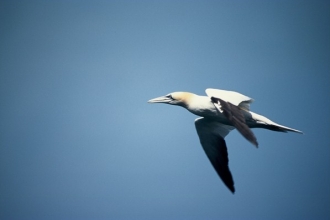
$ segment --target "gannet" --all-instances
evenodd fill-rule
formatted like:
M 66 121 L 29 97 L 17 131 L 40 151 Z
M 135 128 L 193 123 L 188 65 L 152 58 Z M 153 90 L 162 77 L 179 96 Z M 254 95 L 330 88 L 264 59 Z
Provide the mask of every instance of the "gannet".
M 147 101 L 150 103 L 162 103 L 180 106 L 185 108 L 192 113 L 200 117 L 195 120 L 195 127 L 200 140 L 200 142 L 208 158 L 221 179 L 231 192 L 234 193 L 235 191 L 233 178 L 228 166 L 228 156 L 226 143 L 224 139 L 229 132 L 235 128 L 250 142 L 255 146 L 258 147 L 258 143 L 256 138 L 250 128 L 262 128 L 274 131 L 283 132 L 288 132 L 286 131 L 301 133 L 301 131 L 278 124 L 263 116 L 250 111 L 250 105 L 253 101 L 253 99 L 234 91 L 228 91 L 208 88 L 206 91 L 207 96 L 201 96 L 188 92 L 175 92 Z

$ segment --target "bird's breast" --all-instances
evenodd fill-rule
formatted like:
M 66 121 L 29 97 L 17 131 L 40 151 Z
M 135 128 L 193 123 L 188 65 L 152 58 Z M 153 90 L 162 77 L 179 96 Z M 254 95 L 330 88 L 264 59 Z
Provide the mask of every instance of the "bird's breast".
M 211 118 L 217 121 L 225 123 L 228 122 L 227 118 L 220 112 L 219 112 L 211 101 L 208 97 L 198 97 L 198 99 L 196 99 L 189 103 L 188 107 L 187 105 L 187 110 L 196 115 L 199 116 L 207 118 Z
M 225 118 L 223 114 L 218 111 L 214 105 L 210 100 L 208 97 L 206 99 L 200 98 L 199 99 L 192 102 L 187 106 L 188 111 L 196 115 L 207 118 L 221 118 L 219 119 Z

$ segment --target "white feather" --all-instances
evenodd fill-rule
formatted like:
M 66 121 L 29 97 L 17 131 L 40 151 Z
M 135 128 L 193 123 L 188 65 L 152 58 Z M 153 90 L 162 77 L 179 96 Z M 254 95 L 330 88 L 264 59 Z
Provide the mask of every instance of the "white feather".
M 251 104 L 254 100 L 251 98 L 242 94 L 238 93 L 238 92 L 223 90 L 208 88 L 207 90 L 206 88 L 206 93 L 210 98 L 213 97 L 219 98 L 227 102 L 229 102 L 235 105 L 245 109 L 248 110 L 250 109 L 250 102 Z

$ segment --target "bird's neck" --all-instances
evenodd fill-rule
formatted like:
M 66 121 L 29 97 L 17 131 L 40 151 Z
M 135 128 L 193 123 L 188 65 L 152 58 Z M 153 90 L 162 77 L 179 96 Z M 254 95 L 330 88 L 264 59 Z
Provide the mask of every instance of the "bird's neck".
M 201 96 L 197 95 L 194 94 L 186 104 L 184 107 L 189 111 L 194 114 L 199 116 L 206 117 L 212 117 L 217 116 L 218 113 L 217 110 L 214 105 L 211 101 L 209 97 L 205 96 Z

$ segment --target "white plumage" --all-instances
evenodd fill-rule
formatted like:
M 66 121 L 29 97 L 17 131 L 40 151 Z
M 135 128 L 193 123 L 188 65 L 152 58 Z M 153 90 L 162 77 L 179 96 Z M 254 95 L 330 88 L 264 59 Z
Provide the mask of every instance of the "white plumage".
M 247 140 L 257 147 L 258 143 L 256 138 L 250 128 L 263 128 L 275 131 L 284 132 L 290 131 L 295 132 L 302 133 L 301 131 L 284 126 L 278 124 L 261 115 L 254 113 L 250 111 L 250 105 L 253 101 L 253 99 L 239 93 L 232 91 L 213 89 L 206 89 L 206 94 L 209 96 L 201 96 L 187 92 L 176 92 L 160 97 L 149 100 L 148 103 L 164 103 L 174 105 L 182 106 L 192 113 L 201 117 L 195 120 L 196 129 L 202 146 L 210 161 L 220 177 L 231 192 L 235 193 L 234 182 L 228 166 L 228 156 L 226 144 L 224 138 L 230 131 L 236 128 Z

